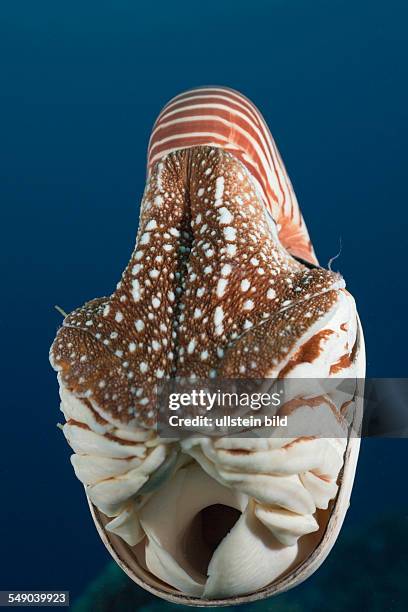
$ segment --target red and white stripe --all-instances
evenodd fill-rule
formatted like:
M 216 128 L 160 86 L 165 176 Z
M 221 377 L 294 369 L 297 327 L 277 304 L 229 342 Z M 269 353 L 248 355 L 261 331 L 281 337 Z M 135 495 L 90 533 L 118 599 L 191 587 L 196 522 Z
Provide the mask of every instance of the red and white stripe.
M 281 242 L 292 254 L 313 263 L 317 262 L 299 207 L 293 188 L 272 136 L 264 119 L 254 104 L 240 93 L 228 88 L 220 87 L 206 87 L 187 91 L 177 96 L 167 103 L 159 115 L 154 125 L 148 146 L 148 170 L 165 155 L 180 149 L 201 145 L 220 147 L 237 157 L 244 165 L 252 177 L 260 192 L 262 199 L 276 221 Z

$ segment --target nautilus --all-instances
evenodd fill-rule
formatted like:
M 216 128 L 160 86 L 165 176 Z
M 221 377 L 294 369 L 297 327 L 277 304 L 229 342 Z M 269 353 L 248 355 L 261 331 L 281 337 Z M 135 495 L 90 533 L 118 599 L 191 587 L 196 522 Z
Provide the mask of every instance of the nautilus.
M 156 426 L 155 395 L 159 383 L 176 377 L 204 380 L 225 379 L 308 379 L 365 378 L 365 352 L 362 331 L 354 302 L 341 275 L 318 264 L 296 197 L 275 143 L 259 110 L 244 96 L 229 88 L 209 87 L 187 91 L 172 99 L 157 116 L 148 147 L 147 177 L 134 251 L 112 295 L 91 300 L 65 317 L 50 350 L 50 362 L 58 374 L 64 434 L 73 451 L 71 459 L 76 475 L 83 485 L 96 528 L 113 558 L 136 583 L 166 600 L 193 605 L 226 605 L 268 597 L 297 585 L 315 571 L 334 545 L 349 504 L 359 448 L 358 436 L 336 434 L 330 437 L 285 435 L 278 429 L 260 437 L 192 435 L 182 439 L 161 437 Z M 291 401 L 291 410 L 320 421 L 328 414 L 341 429 L 345 406 L 326 393 L 313 398 L 300 391 Z M 349 425 L 361 418 L 361 403 L 356 396 Z

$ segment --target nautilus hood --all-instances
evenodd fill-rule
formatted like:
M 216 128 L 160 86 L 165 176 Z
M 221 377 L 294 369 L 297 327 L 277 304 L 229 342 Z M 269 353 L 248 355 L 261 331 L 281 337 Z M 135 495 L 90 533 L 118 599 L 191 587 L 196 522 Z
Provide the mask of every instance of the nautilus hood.
M 171 376 L 195 376 L 201 379 L 213 377 L 266 377 L 280 372 L 304 339 L 308 338 L 331 318 L 344 299 L 344 282 L 339 275 L 317 267 L 310 269 L 293 258 L 281 245 L 274 221 L 270 217 L 246 168 L 231 154 L 219 148 L 202 146 L 185 149 L 169 154 L 152 169 L 142 203 L 140 222 L 135 249 L 116 290 L 110 297 L 92 301 L 67 316 L 51 351 L 53 366 L 60 372 L 64 384 L 91 401 L 101 414 L 118 422 L 149 426 L 155 422 L 152 407 L 155 381 Z

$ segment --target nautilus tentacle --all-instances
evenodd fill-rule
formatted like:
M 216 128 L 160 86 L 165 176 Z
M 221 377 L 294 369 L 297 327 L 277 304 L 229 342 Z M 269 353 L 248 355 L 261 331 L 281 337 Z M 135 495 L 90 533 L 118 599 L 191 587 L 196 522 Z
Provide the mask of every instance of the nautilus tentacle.
M 65 435 L 74 452 L 72 462 L 77 476 L 83 482 L 97 525 L 108 548 L 132 578 L 167 598 L 171 591 L 202 600 L 250 595 L 260 589 L 266 594 L 300 580 L 296 568 L 303 567 L 306 576 L 320 563 L 334 542 L 348 503 L 359 442 L 348 438 L 348 427 L 355 417 L 353 404 L 334 388 L 308 394 L 307 380 L 364 377 L 364 347 L 354 301 L 340 275 L 313 265 L 316 261 L 291 185 L 268 128 L 258 110 L 242 94 L 223 88 L 205 88 L 185 93 L 171 101 L 158 117 L 149 143 L 148 174 L 134 251 L 115 291 L 109 297 L 94 299 L 66 316 L 49 353 L 52 365 L 58 371 Z M 292 379 L 291 393 L 281 408 L 282 414 L 296 415 L 297 428 L 259 430 L 254 438 L 193 436 L 182 440 L 161 438 L 155 430 L 157 384 L 174 377 L 193 379 Z M 198 535 L 210 525 L 210 535 L 198 542 Z M 218 508 L 216 518 L 209 518 L 209 508 Z M 215 523 L 223 533 L 214 536 Z M 167 587 L 157 587 L 157 578 Z

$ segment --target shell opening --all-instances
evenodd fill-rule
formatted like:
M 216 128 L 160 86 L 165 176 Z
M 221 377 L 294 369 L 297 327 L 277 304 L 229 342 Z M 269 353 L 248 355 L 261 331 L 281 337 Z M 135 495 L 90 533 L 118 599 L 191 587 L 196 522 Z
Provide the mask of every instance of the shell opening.
M 218 546 L 224 538 L 231 530 L 239 519 L 242 513 L 239 510 L 223 504 L 213 504 L 203 509 L 193 518 L 185 534 L 182 545 L 184 555 L 194 570 L 201 574 L 206 580 L 208 567 L 212 557 Z

